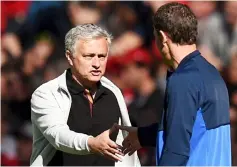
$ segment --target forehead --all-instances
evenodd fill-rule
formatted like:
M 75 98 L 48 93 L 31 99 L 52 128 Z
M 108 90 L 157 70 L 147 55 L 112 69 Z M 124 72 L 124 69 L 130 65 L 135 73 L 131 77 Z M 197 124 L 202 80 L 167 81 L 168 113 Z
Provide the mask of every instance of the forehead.
M 108 51 L 108 43 L 106 38 L 105 37 L 101 37 L 99 38 L 91 39 L 87 40 L 83 40 L 79 39 L 76 43 L 76 50 L 80 50 L 82 52 L 92 52 L 96 53 L 94 52 L 107 53 Z

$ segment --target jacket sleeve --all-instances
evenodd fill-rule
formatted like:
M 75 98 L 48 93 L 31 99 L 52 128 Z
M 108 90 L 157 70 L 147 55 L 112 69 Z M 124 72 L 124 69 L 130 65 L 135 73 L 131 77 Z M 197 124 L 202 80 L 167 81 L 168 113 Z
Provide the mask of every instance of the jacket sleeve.
M 198 90 L 195 83 L 186 77 L 173 76 L 177 78 L 173 78 L 168 88 L 168 102 L 167 109 L 165 113 L 164 139 L 164 144 L 163 151 L 159 160 L 159 166 L 185 166 L 189 158 L 190 146 L 190 142 L 194 122 L 198 108 Z
M 32 123 L 36 125 L 43 135 L 57 150 L 61 150 L 61 151 L 73 154 L 89 154 L 89 150 L 87 145 L 87 141 L 90 136 L 86 135 L 87 134 L 77 133 L 75 132 L 70 130 L 67 124 L 64 113 L 63 112 L 60 108 L 52 93 L 48 90 L 41 87 L 41 89 L 38 88 L 33 94 L 32 96 L 31 103 L 31 115 Z
M 138 138 L 141 145 L 141 146 L 146 147 L 150 146 L 155 147 L 156 145 L 156 140 L 158 129 L 158 123 L 155 123 L 148 126 L 144 127 L 139 127 L 138 130 Z

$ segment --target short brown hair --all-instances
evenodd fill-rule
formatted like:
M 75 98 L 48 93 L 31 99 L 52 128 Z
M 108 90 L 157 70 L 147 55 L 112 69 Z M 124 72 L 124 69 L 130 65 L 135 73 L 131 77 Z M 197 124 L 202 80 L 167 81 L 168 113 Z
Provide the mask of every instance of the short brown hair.
M 160 30 L 164 31 L 164 32 L 168 33 L 169 37 L 171 38 L 172 42 L 182 45 L 187 45 L 195 44 L 197 39 L 198 32 L 197 31 L 197 18 L 188 6 L 180 3 L 175 2 L 171 2 L 164 5 L 159 8 L 155 14 L 153 18 L 153 25 L 157 34 L 158 34 Z

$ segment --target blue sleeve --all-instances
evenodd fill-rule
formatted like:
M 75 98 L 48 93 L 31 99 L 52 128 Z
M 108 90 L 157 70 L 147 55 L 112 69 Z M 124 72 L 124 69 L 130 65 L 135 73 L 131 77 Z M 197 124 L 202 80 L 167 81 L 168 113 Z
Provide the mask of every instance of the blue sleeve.
M 196 85 L 195 78 L 191 77 L 183 76 L 177 76 L 177 75 L 170 78 L 172 79 L 168 85 L 167 92 L 168 99 L 167 102 L 167 110 L 165 111 L 164 136 L 164 145 L 161 156 L 158 162 L 159 166 L 185 166 L 189 158 L 190 145 L 189 140 L 190 142 L 194 122 L 198 108 L 198 97 L 197 93 L 198 93 Z
M 149 126 L 143 127 L 139 127 L 138 130 L 138 138 L 140 143 L 142 147 L 149 146 L 155 147 L 156 145 L 156 139 L 158 128 L 158 123 L 154 123 Z

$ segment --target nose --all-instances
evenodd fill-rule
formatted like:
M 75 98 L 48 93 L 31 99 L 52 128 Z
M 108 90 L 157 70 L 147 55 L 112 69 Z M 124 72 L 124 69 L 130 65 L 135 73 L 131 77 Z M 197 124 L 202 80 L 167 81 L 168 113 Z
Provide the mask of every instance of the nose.
M 97 69 L 100 67 L 100 61 L 98 57 L 96 56 L 94 56 L 92 62 L 92 66 Z

